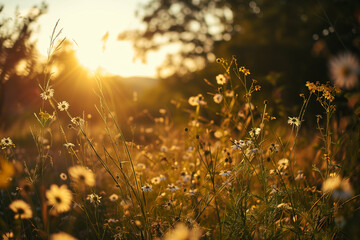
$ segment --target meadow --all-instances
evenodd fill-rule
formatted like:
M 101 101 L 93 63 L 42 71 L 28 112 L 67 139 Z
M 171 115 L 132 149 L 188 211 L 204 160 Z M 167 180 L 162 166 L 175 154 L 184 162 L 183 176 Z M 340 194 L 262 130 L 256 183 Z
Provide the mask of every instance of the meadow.
M 72 110 L 72 102 L 57 98 L 57 90 L 53 82 L 51 69 L 45 64 L 42 78 L 38 82 L 42 107 L 33 116 L 34 123 L 30 129 L 22 129 L 32 137 L 31 142 L 9 136 L 1 136 L 0 201 L 0 229 L 3 239 L 164 239 L 168 240 L 225 239 L 357 239 L 359 218 L 359 188 L 358 184 L 359 138 L 359 99 L 356 90 L 348 91 L 356 87 L 358 79 L 349 73 L 352 79 L 338 79 L 329 83 L 306 82 L 306 92 L 298 92 L 298 113 L 293 116 L 282 117 L 277 114 L 275 103 L 269 99 L 261 102 L 256 100 L 262 93 L 262 83 L 252 78 L 251 69 L 238 65 L 236 57 L 224 59 L 219 55 L 215 62 L 224 70 L 204 81 L 213 91 L 199 93 L 189 98 L 172 102 L 183 117 L 183 124 L 173 124 L 171 111 L 164 107 L 153 113 L 142 111 L 148 120 L 145 124 L 136 120 L 137 116 L 118 116 L 123 104 L 110 101 L 115 93 L 104 86 L 101 76 L 96 76 L 96 86 L 93 93 L 97 99 L 96 110 L 100 121 L 94 121 L 91 114 Z M 50 44 L 47 64 L 53 61 L 53 56 L 62 46 L 55 27 Z M 343 55 L 333 65 L 335 77 L 342 74 L 337 67 L 348 55 Z M 307 111 L 312 104 L 321 109 L 321 114 L 317 115 Z M 345 114 L 337 111 L 344 108 L 344 103 L 351 111 Z M 118 118 L 127 119 L 125 123 L 119 123 Z

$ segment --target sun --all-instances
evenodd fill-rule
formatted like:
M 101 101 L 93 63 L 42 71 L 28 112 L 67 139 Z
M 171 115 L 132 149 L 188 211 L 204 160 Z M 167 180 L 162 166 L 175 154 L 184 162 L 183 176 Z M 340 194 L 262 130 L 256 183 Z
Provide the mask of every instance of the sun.
M 96 42 L 86 42 L 83 44 L 78 44 L 78 48 L 76 52 L 76 55 L 81 65 L 93 72 L 101 71 L 109 74 L 118 75 L 125 77 L 136 76 L 149 76 L 153 77 L 156 76 L 156 69 L 161 63 L 167 53 L 161 52 L 149 56 L 149 60 L 147 64 L 144 64 L 139 60 L 134 61 L 134 51 L 131 42 L 112 40 L 114 41 L 109 40 L 105 46 L 100 41 Z
M 84 48 L 79 48 L 76 52 L 76 56 L 80 64 L 84 67 L 91 71 L 95 71 L 99 69 L 101 66 L 101 58 L 103 58 L 103 53 L 98 51 L 90 51 Z

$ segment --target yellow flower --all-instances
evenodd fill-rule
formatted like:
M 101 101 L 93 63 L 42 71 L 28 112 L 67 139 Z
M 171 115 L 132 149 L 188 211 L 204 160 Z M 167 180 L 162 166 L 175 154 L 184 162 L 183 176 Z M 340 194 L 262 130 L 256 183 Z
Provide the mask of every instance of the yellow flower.
M 175 229 L 171 230 L 170 231 L 166 233 L 164 240 L 185 240 L 189 239 L 192 240 L 196 240 L 200 239 L 201 235 L 201 229 L 200 231 L 199 227 L 195 226 L 190 231 L 186 225 L 182 223 L 180 223 L 175 226 Z
M 61 232 L 53 234 L 50 236 L 50 240 L 77 240 L 77 239 L 70 235 L 64 232 Z
M 46 112 L 47 111 L 43 112 L 41 111 L 39 114 L 43 120 L 47 121 L 48 120 L 53 118 L 54 116 L 54 114 L 52 115 Z
M 46 192 L 46 196 L 48 200 L 48 204 L 53 206 L 54 211 L 57 213 L 61 213 L 69 211 L 70 209 L 72 198 L 72 194 L 70 190 L 68 189 L 66 185 L 63 185 L 59 187 L 57 185 L 53 184 L 50 188 L 51 189 Z
M 70 175 L 73 180 L 74 181 L 79 184 L 84 184 L 91 187 L 95 185 L 95 177 L 93 172 L 89 169 L 79 165 L 71 167 L 68 169 Z
M 33 213 L 29 204 L 22 200 L 14 200 L 9 206 L 9 207 L 15 214 L 14 218 L 17 219 L 28 219 L 32 218 L 33 214 Z

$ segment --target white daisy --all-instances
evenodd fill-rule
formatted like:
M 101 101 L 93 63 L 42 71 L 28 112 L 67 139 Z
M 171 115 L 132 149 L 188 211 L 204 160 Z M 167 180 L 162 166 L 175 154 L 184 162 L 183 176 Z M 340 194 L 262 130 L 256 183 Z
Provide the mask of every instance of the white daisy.
M 290 125 L 294 125 L 298 127 L 300 126 L 301 122 L 299 119 L 300 118 L 294 117 L 287 117 L 289 118 L 288 120 L 288 124 Z
M 214 102 L 220 104 L 218 103 L 222 102 L 223 98 L 224 97 L 220 94 L 215 94 L 213 98 Z
M 225 76 L 222 74 L 220 74 L 216 76 L 216 80 L 219 85 L 223 85 L 226 84 L 227 80 Z
M 341 88 L 348 90 L 352 89 L 356 86 L 358 85 L 358 76 L 360 72 L 360 64 L 358 59 L 356 56 L 349 52 L 345 53 L 342 53 L 337 56 L 330 59 L 329 64 L 331 77 L 335 85 L 336 85 Z
M 289 164 L 289 160 L 285 158 L 284 158 L 278 161 L 278 168 L 281 172 L 281 170 L 286 170 L 288 168 Z
M 168 186 L 167 190 L 173 192 L 177 191 L 178 190 L 180 189 L 175 185 L 173 184 L 168 184 Z
M 202 99 L 204 99 L 202 95 L 203 94 L 198 94 L 197 96 L 193 96 L 189 98 L 188 102 L 191 106 L 206 105 L 206 102 Z
M 227 176 L 231 175 L 231 171 L 229 170 L 225 171 L 221 170 L 219 174 L 221 176 Z
M 231 146 L 232 148 L 236 150 L 237 149 L 241 149 L 245 147 L 246 147 L 247 143 L 246 145 L 246 141 L 242 140 L 236 141 L 238 140 L 234 140 L 234 145 Z
M 249 134 L 252 138 L 258 136 L 260 134 L 261 130 L 260 128 L 252 128 L 249 132 Z
M 90 193 L 87 197 L 87 200 L 91 201 L 89 202 L 97 206 L 98 205 L 102 202 L 99 200 L 103 197 L 101 196 L 100 196 L 94 193 L 91 194 Z
M 6 137 L 8 138 L 2 138 L 1 141 L 1 145 L 5 146 L 3 147 L 8 147 L 13 145 L 13 143 L 10 137 Z
M 59 107 L 57 108 L 61 111 L 65 111 L 68 110 L 69 106 L 69 103 L 65 101 L 61 101 L 63 102 L 59 102 L 57 107 Z
M 144 192 L 152 192 L 152 185 L 145 183 L 147 184 L 145 184 L 141 187 Z
M 54 88 L 53 90 L 50 86 L 49 88 L 45 90 L 45 91 L 40 94 L 40 95 L 43 100 L 47 100 L 53 97 L 54 93 Z
M 78 126 L 82 126 L 84 123 L 85 122 L 84 119 L 83 119 L 79 117 L 75 117 L 71 119 L 71 122 L 76 125 Z

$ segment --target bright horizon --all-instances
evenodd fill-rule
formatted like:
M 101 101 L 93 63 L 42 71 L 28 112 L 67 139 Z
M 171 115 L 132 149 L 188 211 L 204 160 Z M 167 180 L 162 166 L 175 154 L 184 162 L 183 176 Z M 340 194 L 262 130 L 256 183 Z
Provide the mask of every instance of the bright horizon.
M 33 38 L 37 40 L 37 48 L 42 55 L 46 56 L 49 43 L 50 36 L 57 21 L 59 20 L 58 29 L 62 29 L 62 33 L 60 37 L 76 42 L 75 48 L 76 54 L 80 64 L 91 71 L 96 71 L 99 67 L 106 73 L 128 77 L 135 76 L 156 77 L 156 69 L 164 60 L 167 53 L 177 50 L 173 47 L 167 47 L 157 52 L 153 52 L 148 55 L 147 64 L 144 64 L 138 59 L 133 63 L 134 53 L 131 42 L 117 40 L 118 34 L 126 30 L 136 29 L 142 26 L 139 19 L 135 18 L 135 11 L 139 4 L 147 1 L 141 0 L 128 1 L 120 0 L 105 0 L 100 2 L 93 0 L 81 0 L 73 1 L 69 0 L 55 1 L 45 1 L 48 6 L 48 10 L 46 14 L 42 15 L 37 22 L 38 29 L 34 33 Z M 15 7 L 18 6 L 21 15 L 26 15 L 34 5 L 40 6 L 42 1 L 34 0 L 23 1 L 19 0 L 8 0 L 3 3 L 6 16 L 10 17 L 14 17 Z M 105 50 L 103 51 L 103 45 L 102 37 L 108 33 Z

